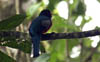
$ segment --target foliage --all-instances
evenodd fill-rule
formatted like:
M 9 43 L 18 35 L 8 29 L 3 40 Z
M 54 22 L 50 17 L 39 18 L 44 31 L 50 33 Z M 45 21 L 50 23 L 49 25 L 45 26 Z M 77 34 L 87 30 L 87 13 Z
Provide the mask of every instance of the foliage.
M 24 21 L 25 17 L 25 15 L 19 14 L 20 15 L 16 15 L 8 18 L 8 19 L 1 21 L 0 22 L 0 30 L 9 30 L 13 29 L 19 25 Z M 5 28 L 5 26 L 6 26 L 6 27 Z
M 49 4 L 47 8 L 52 11 L 53 11 L 56 6 L 60 1 L 61 0 L 49 0 Z
M 57 4 L 63 0 L 50 0 L 49 0 L 49 4 L 48 5 L 44 5 L 42 1 L 40 2 L 35 3 L 35 4 L 28 8 L 28 10 L 26 12 L 27 17 L 26 16 L 21 14 L 10 17 L 7 19 L 0 21 L 0 30 L 3 30 L 8 31 L 13 29 L 20 25 L 22 23 L 23 23 L 25 18 L 28 18 L 26 19 L 28 20 L 32 18 L 35 18 L 39 12 L 38 11 L 45 8 L 49 9 L 53 14 L 53 18 L 52 19 L 53 25 L 51 29 L 50 28 L 49 32 L 73 32 L 82 31 L 83 26 L 93 18 L 89 17 L 88 21 L 87 19 L 85 19 L 86 6 L 84 2 L 85 1 L 79 0 L 73 0 L 73 4 L 69 3 L 70 0 L 64 0 L 68 5 L 68 9 L 69 11 L 68 15 L 68 19 L 65 19 L 59 16 L 57 12 L 56 9 L 55 9 Z M 45 54 L 43 54 L 37 58 L 34 62 L 67 62 L 65 61 L 72 62 L 77 62 L 81 61 L 85 62 L 84 61 L 89 55 L 90 53 L 91 55 L 91 48 L 92 50 L 91 44 L 93 41 L 88 38 L 83 38 L 85 39 L 73 39 L 57 40 L 51 40 L 49 44 L 49 42 L 46 42 L 51 46 L 48 49 L 47 53 Z M 29 41 L 23 41 L 22 44 L 19 40 L 19 42 L 14 39 L 13 40 L 9 38 L 6 38 L 10 40 L 6 42 L 1 42 L 0 46 L 7 46 L 9 47 L 18 49 L 24 52 L 25 53 L 30 53 L 31 51 L 31 42 Z M 97 62 L 100 61 L 100 46 L 96 49 L 96 53 L 93 53 L 92 60 L 93 62 Z M 78 56 L 74 58 L 71 57 L 73 47 L 77 47 L 75 46 L 79 46 L 82 48 L 78 51 L 80 52 L 79 56 Z M 6 55 L 6 57 L 5 54 L 3 54 L 0 50 L 0 62 L 2 58 L 6 61 L 2 61 L 3 62 L 15 62 L 13 60 Z M 81 26 L 77 26 L 75 23 L 76 19 L 80 16 L 82 16 L 82 21 L 80 25 Z M 44 48 L 48 46 L 46 46 L 42 47 L 40 48 L 42 49 L 46 49 Z M 6 60 L 6 59 L 9 60 L 7 61 Z M 56 13 L 54 12 L 55 11 L 56 11 Z M 6 24 L 6 28 L 5 26 Z M 5 59 L 3 58 L 5 57 Z
M 0 51 L 0 61 L 3 62 L 16 62 L 16 61 L 7 55 Z
M 38 9 L 42 4 L 43 3 L 39 3 L 35 4 L 30 7 L 29 6 L 29 10 L 28 8 L 26 15 L 27 13 L 27 18 L 30 19 L 38 10 Z
M 25 52 L 26 53 L 30 53 L 31 51 L 31 43 L 28 41 L 19 42 L 21 41 L 18 42 L 13 40 L 11 40 L 5 43 L 1 44 L 0 45 L 1 46 L 8 46 L 12 48 L 18 49 Z

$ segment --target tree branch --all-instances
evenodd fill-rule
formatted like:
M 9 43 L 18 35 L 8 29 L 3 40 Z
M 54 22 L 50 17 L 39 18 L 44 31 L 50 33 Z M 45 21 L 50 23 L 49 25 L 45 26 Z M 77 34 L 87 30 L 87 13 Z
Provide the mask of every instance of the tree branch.
M 93 36 L 100 35 L 100 29 L 96 29 L 94 30 L 86 31 L 82 32 L 78 32 L 66 33 L 50 33 L 44 34 L 41 36 L 41 40 L 50 40 L 63 39 L 68 39 L 81 38 L 89 37 Z M 16 39 L 25 40 L 29 40 L 30 39 L 30 35 L 29 37 L 28 33 L 19 32 L 13 31 L 0 31 L 0 42 L 2 40 L 3 42 L 3 39 L 7 38 L 12 39 Z
M 42 39 L 45 40 L 49 40 L 62 39 L 69 39 L 80 38 L 89 37 L 93 36 L 100 35 L 100 30 L 98 29 L 94 30 L 86 31 L 82 32 L 78 32 L 66 33 L 56 33 L 46 34 L 42 36 Z
M 100 45 L 100 40 L 96 47 L 91 49 L 91 51 L 89 55 L 85 60 L 84 62 L 91 62 L 93 54 L 97 51 L 97 49 Z

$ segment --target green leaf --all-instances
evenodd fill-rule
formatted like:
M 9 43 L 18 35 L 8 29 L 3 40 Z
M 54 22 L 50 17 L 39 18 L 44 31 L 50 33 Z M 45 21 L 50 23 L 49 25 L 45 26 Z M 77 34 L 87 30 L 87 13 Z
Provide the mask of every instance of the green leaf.
M 78 39 L 69 39 L 67 40 L 68 44 L 68 49 L 71 53 L 72 48 L 78 45 L 80 40 Z
M 35 60 L 33 61 L 36 62 L 48 62 L 49 56 L 48 54 L 43 54 L 40 56 Z
M 10 30 L 15 28 L 23 22 L 25 18 L 25 15 L 20 14 L 18 15 L 17 15 L 10 17 L 7 19 L 1 21 L 0 24 L 0 30 Z
M 86 10 L 86 8 L 84 2 L 80 1 L 79 2 L 76 9 L 77 10 L 77 14 L 80 15 L 84 15 Z
M 89 38 L 85 38 L 83 43 L 85 44 L 83 45 L 90 48 L 91 47 L 91 43 L 94 41 Z
M 0 46 L 8 46 L 9 47 L 18 49 L 26 53 L 30 53 L 31 51 L 31 42 L 27 41 L 19 42 L 13 41 L 9 41 L 7 42 L 3 43 L 5 44 L 0 44 Z
M 53 21 L 53 24 L 51 28 L 52 31 L 55 31 L 64 32 L 64 28 L 66 28 L 67 27 L 66 20 L 57 15 L 54 15 L 53 18 L 52 23 Z
M 92 61 L 95 62 L 99 62 L 100 60 L 100 53 L 94 53 L 93 57 L 91 58 L 93 58 Z
M 62 0 L 49 0 L 49 4 L 47 8 L 51 11 L 53 11 L 53 10 L 56 6 L 58 3 L 59 2 Z
M 72 11 L 72 15 L 76 16 L 81 15 L 85 15 L 86 7 L 85 3 L 83 2 L 85 1 L 78 0 L 74 0 L 74 3 L 70 5 L 71 9 L 70 7 L 70 11 Z
M 100 0 L 96 0 L 99 2 L 100 4 Z
M 53 42 L 50 48 L 51 48 L 50 60 L 49 58 L 50 62 L 65 61 L 64 60 L 65 55 L 66 57 L 65 53 L 65 49 L 66 51 L 65 47 L 66 43 L 65 40 L 57 40 L 53 41 Z
M 15 60 L 7 55 L 0 51 L 0 62 L 17 62 Z
M 82 18 L 83 18 L 80 26 L 82 28 L 86 23 L 91 22 L 89 21 L 93 18 L 89 17 L 88 19 L 85 19 L 84 15 Z

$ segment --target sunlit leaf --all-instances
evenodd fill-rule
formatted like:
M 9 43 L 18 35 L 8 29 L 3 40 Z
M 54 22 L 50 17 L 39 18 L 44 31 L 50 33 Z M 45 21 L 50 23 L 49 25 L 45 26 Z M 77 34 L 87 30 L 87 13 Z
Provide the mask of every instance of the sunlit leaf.
M 59 61 L 63 61 L 65 56 L 66 56 L 65 51 L 66 50 L 65 46 L 66 44 L 65 40 L 57 40 L 53 41 L 53 43 L 51 47 L 50 62 L 55 62 L 61 60 Z
M 51 28 L 51 30 L 53 30 L 53 31 L 58 31 L 58 29 L 61 30 L 62 32 L 64 32 L 64 28 L 68 26 L 66 25 L 66 20 L 62 18 L 60 16 L 57 16 L 57 15 L 53 16 L 53 20 L 52 21 L 53 24 Z M 61 32 L 59 31 L 59 32 Z M 62 29 L 62 30 L 61 30 Z
M 83 17 L 80 27 L 82 27 L 92 19 L 90 16 L 88 20 L 86 19 L 85 19 L 84 15 Z
M 38 9 L 41 5 L 43 3 L 39 3 L 35 4 L 30 7 L 29 8 L 26 13 L 28 17 L 29 18 L 30 18 L 36 13 Z
M 94 41 L 88 38 L 85 38 L 83 44 L 84 42 L 84 46 L 89 47 L 91 47 L 91 43 Z

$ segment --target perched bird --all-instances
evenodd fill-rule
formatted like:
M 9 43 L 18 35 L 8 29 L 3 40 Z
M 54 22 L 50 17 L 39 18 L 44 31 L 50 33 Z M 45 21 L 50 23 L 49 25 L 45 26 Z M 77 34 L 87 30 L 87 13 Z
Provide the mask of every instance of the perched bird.
M 29 33 L 31 37 L 32 41 L 33 49 L 33 54 L 34 56 L 32 57 L 38 57 L 39 55 L 39 48 L 41 35 L 47 32 L 48 30 L 52 25 L 52 21 L 51 20 L 52 16 L 50 11 L 47 9 L 46 9 L 42 11 L 41 12 L 38 17 L 33 20 L 29 28 Z

